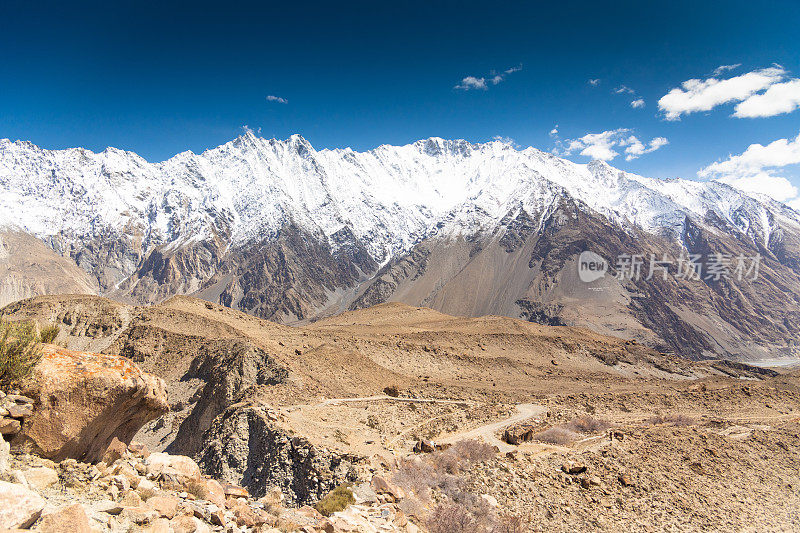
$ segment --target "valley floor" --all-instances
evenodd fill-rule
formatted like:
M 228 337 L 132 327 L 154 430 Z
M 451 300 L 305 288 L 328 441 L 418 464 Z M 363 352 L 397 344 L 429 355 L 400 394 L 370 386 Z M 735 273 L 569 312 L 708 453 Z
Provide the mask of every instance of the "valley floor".
M 154 307 L 130 307 L 94 297 L 43 297 L 4 309 L 7 319 L 53 321 L 62 325 L 61 341 L 73 348 L 123 354 L 166 380 L 172 409 L 165 417 L 144 427 L 135 438 L 153 449 L 193 455 L 206 472 L 246 486 L 256 497 L 279 485 L 293 504 L 312 503 L 348 477 L 362 483 L 378 475 L 393 485 L 395 504 L 414 522 L 433 531 L 800 531 L 800 372 L 788 368 L 777 372 L 720 361 L 691 362 L 659 353 L 635 343 L 567 327 L 541 326 L 501 317 L 461 318 L 393 303 L 345 314 L 298 328 L 282 326 L 191 298 L 176 298 Z M 238 455 L 240 446 L 262 446 L 271 454 L 280 441 L 301 438 L 321 457 L 353 462 L 349 473 L 295 470 L 293 465 L 258 476 L 265 459 Z M 466 438 L 482 440 L 499 451 L 476 459 L 453 458 L 445 447 Z M 465 528 L 437 529 L 436 519 L 446 514 L 477 520 Z M 330 480 L 298 490 L 300 474 Z M 481 521 L 486 514 L 506 519 L 501 525 Z M 213 469 L 207 459 L 213 451 L 223 466 Z M 438 451 L 415 453 L 422 443 Z

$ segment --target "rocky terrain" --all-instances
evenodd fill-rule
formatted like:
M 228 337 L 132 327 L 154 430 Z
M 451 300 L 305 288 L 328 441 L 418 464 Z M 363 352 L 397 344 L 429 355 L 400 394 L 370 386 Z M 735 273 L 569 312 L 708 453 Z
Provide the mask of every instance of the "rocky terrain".
M 744 360 L 797 356 L 796 333 L 800 328 L 800 214 L 784 205 L 716 182 L 652 179 L 623 172 L 597 160 L 581 166 L 530 147 L 521 151 L 502 141 L 479 144 L 433 138 L 402 146 L 381 146 L 371 151 L 316 150 L 298 134 L 284 141 L 263 139 L 250 133 L 198 155 L 187 151 L 161 163 L 150 163 L 135 154 L 111 148 L 97 154 L 81 148 L 51 151 L 20 141 L 0 140 L 0 228 L 16 240 L 0 254 L 0 305 L 28 296 L 71 292 L 99 294 L 129 303 L 154 304 L 176 295 L 190 295 L 274 321 L 296 324 L 390 301 L 433 308 L 453 315 L 502 315 L 545 324 L 580 326 L 694 359 L 723 357 Z M 606 276 L 589 284 L 577 279 L 577 257 L 589 249 L 611 265 Z M 617 258 L 628 255 L 644 263 L 634 279 L 628 279 Z M 701 266 L 696 280 L 679 272 L 679 260 L 693 258 Z M 666 276 L 650 274 L 653 258 L 670 262 Z M 758 272 L 749 270 L 758 256 Z M 715 276 L 713 257 L 720 259 Z
M 800 431 L 800 374 L 789 368 L 779 372 L 721 360 L 691 362 L 630 341 L 567 326 L 546 326 L 504 317 L 458 318 L 427 309 L 392 303 L 350 312 L 302 326 L 283 326 L 201 300 L 178 296 L 156 306 L 131 306 L 92 296 L 49 296 L 22 301 L 2 309 L 3 319 L 59 325 L 62 348 L 46 348 L 45 362 L 69 355 L 79 362 L 94 353 L 93 364 L 128 359 L 140 378 L 115 393 L 114 412 L 124 412 L 135 398 L 143 416 L 123 418 L 107 437 L 111 448 L 99 457 L 88 439 L 62 455 L 30 445 L 37 416 L 54 417 L 50 395 L 24 388 L 9 398 L 25 412 L 14 431 L 9 483 L 29 487 L 45 501 L 32 527 L 43 527 L 46 516 L 78 502 L 93 529 L 244 530 L 402 531 L 459 532 L 604 530 L 611 531 L 791 531 L 800 527 L 795 510 L 800 502 Z M 72 468 L 85 485 L 73 490 L 56 482 L 36 489 L 24 473 L 40 468 L 52 469 L 60 480 Z M 108 413 L 90 409 L 82 419 L 83 434 L 94 433 L 92 421 Z M 318 513 L 344 492 L 349 497 L 327 517 Z M 191 487 L 194 482 L 214 487 L 200 494 Z M 164 477 L 162 468 L 184 470 Z M 124 376 L 127 365 L 115 365 Z

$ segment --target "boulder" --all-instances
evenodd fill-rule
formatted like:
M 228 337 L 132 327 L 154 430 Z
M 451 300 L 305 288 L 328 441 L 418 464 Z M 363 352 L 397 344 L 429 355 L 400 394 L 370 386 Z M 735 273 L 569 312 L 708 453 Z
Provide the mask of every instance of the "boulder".
M 59 477 L 57 473 L 54 469 L 46 467 L 33 467 L 23 471 L 22 473 L 29 487 L 33 489 L 41 491 L 55 484 L 59 481 Z
M 121 458 L 124 457 L 127 451 L 127 445 L 114 437 L 103 455 L 102 459 L 107 465 L 111 465 Z
M 161 452 L 154 452 L 149 455 L 145 461 L 148 476 L 169 475 L 189 479 L 199 478 L 201 475 L 200 469 L 196 463 L 190 458 L 182 455 L 173 455 Z
M 175 533 L 205 533 L 210 531 L 210 528 L 203 522 L 196 517 L 188 516 L 182 516 L 174 518 L 170 522 L 170 526 Z
M 561 469 L 564 473 L 572 475 L 580 474 L 586 472 L 587 468 L 585 464 L 569 461 L 562 464 Z
M 34 411 L 32 405 L 28 404 L 13 404 L 6 407 L 6 409 L 8 412 L 8 416 L 18 419 L 24 418 L 32 415 Z
M 18 484 L 0 481 L 0 531 L 7 529 L 24 529 L 30 527 L 40 516 L 46 501 L 34 492 Z
M 18 433 L 21 429 L 21 425 L 20 421 L 12 418 L 8 418 L 2 417 L 0 420 L 0 435 L 6 435 L 10 436 Z
M 58 461 L 69 458 L 92 463 L 100 461 L 113 439 L 128 443 L 143 425 L 168 411 L 168 404 L 163 380 L 143 372 L 129 360 L 124 357 L 66 350 L 52 345 L 44 345 L 42 358 L 23 386 L 23 393 L 35 399 L 36 408 L 31 416 L 27 418 L 23 428 L 12 440 L 12 446 L 30 445 L 39 455 Z
M 225 491 L 222 485 L 214 479 L 198 478 L 189 481 L 187 484 L 187 490 L 198 498 L 204 500 L 208 501 L 222 508 L 225 508 Z
M 44 515 L 36 526 L 35 530 L 44 533 L 91 533 L 91 529 L 88 517 L 82 505 L 80 504 L 73 504 L 52 513 Z
M 403 490 L 398 487 L 381 476 L 374 476 L 371 481 L 371 485 L 376 494 L 382 494 L 390 497 L 391 501 L 398 501 L 406 497 Z
M 160 517 L 171 519 L 177 514 L 178 508 L 180 501 L 175 497 L 168 495 L 159 495 L 149 498 L 146 502 L 146 506 L 158 513 Z

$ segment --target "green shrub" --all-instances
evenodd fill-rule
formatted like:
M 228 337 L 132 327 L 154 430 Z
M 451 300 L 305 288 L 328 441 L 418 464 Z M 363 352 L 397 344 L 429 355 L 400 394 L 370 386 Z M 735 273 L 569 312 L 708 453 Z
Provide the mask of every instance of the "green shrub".
M 315 509 L 325 516 L 330 516 L 334 513 L 344 510 L 347 506 L 355 503 L 355 499 L 350 489 L 348 483 L 337 487 L 321 500 L 315 504 Z
M 33 323 L 18 323 L 0 322 L 0 387 L 10 387 L 17 384 L 29 375 L 34 367 L 41 358 L 40 338 Z
M 53 344 L 61 329 L 56 325 L 48 325 L 43 327 L 42 327 L 39 333 L 39 341 L 43 343 Z

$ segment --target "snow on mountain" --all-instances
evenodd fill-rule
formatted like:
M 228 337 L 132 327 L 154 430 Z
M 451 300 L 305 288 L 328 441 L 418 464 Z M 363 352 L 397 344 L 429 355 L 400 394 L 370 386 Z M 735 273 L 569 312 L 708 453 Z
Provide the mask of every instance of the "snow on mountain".
M 703 218 L 709 211 L 762 243 L 769 239 L 776 215 L 800 224 L 800 215 L 780 204 L 758 200 L 721 183 L 683 180 L 657 180 L 626 173 L 596 161 L 582 166 L 529 147 L 521 151 L 502 141 L 474 144 L 462 140 L 426 139 L 404 146 L 382 146 L 366 152 L 343 149 L 317 151 L 299 134 L 282 141 L 259 138 L 249 132 L 228 143 L 200 154 L 185 151 L 166 161 L 152 164 L 134 153 L 111 148 L 97 154 L 84 149 L 44 150 L 28 142 L 0 140 L 0 225 L 16 226 L 44 239 L 58 235 L 70 239 L 86 239 L 109 231 L 140 234 L 143 248 L 202 240 L 221 227 L 230 228 L 233 246 L 276 233 L 290 220 L 314 233 L 330 236 L 347 226 L 367 247 L 368 252 L 380 263 L 407 249 L 437 228 L 443 234 L 468 233 L 495 226 L 510 211 L 520 207 L 531 213 L 543 213 L 560 196 L 571 196 L 624 227 L 631 224 L 651 232 L 666 227 L 679 234 L 687 214 Z

